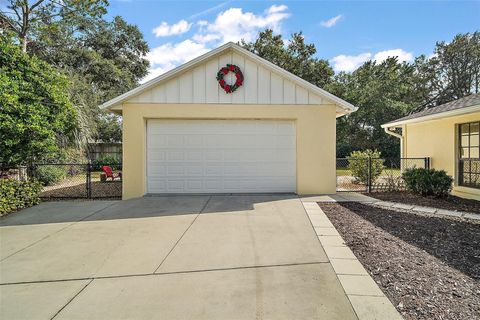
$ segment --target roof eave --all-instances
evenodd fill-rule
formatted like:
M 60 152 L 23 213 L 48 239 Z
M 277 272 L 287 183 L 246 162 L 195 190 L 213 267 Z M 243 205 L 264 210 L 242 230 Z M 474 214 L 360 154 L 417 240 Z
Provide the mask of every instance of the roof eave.
M 475 112 L 480 112 L 480 105 L 475 105 L 467 107 L 448 111 L 423 116 L 416 118 L 390 122 L 380 126 L 383 128 L 399 127 L 405 124 L 417 123 L 427 121 L 439 119 L 449 117 L 463 115 Z
M 345 112 L 347 114 L 357 111 L 358 108 L 344 100 L 320 88 L 301 78 L 266 60 L 232 42 L 229 42 L 202 55 L 147 82 L 121 95 L 106 102 L 99 106 L 102 109 L 110 109 L 121 104 L 128 99 L 135 96 L 148 89 L 160 82 L 176 74 L 186 70 L 193 66 L 218 54 L 228 49 L 236 50 L 246 55 L 251 59 L 260 63 L 266 65 L 276 72 L 289 79 L 300 84 L 310 90 L 330 100 L 342 108 Z

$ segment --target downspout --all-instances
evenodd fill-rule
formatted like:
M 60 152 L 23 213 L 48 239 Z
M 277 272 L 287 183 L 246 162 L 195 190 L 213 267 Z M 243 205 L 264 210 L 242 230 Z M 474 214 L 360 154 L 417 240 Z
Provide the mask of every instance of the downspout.
M 400 139 L 400 157 L 402 158 L 404 155 L 403 145 L 404 139 L 403 135 L 390 130 L 390 127 L 385 127 L 384 130 L 386 133 L 399 139 Z

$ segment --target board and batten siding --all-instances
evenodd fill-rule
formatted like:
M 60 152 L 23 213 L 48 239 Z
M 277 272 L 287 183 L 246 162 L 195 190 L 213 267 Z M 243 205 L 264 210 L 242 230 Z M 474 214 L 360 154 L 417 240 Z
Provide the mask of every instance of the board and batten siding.
M 198 66 L 188 70 L 182 74 L 156 86 L 149 90 L 129 99 L 127 103 L 174 103 L 248 104 L 329 104 L 330 102 L 305 88 L 275 73 L 244 56 L 235 52 L 231 52 L 213 58 Z M 227 64 L 235 64 L 241 69 L 244 76 L 244 84 L 231 94 L 227 94 L 220 88 L 216 79 L 217 71 Z M 227 77 L 233 77 L 232 73 L 228 73 Z

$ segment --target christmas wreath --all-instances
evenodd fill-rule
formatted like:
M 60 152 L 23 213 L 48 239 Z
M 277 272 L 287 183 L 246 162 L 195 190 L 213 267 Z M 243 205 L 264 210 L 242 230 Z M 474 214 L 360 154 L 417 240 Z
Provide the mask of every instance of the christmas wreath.
M 231 64 L 227 64 L 226 67 L 222 67 L 218 72 L 216 78 L 220 86 L 224 89 L 227 94 L 233 92 L 238 89 L 242 85 L 244 80 L 243 75 L 239 67 L 235 65 Z M 226 83 L 225 79 L 224 81 L 225 74 L 226 76 L 229 72 L 233 72 L 235 74 L 235 78 L 236 78 L 235 82 L 231 84 Z

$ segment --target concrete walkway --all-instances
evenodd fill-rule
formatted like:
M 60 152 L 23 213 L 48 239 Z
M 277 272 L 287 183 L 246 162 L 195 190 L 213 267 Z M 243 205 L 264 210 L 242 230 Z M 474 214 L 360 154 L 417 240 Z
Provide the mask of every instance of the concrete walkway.
M 324 195 L 304 198 L 304 201 L 317 202 L 359 202 L 381 208 L 404 212 L 408 212 L 420 215 L 434 216 L 452 218 L 469 221 L 469 222 L 480 223 L 480 214 L 475 213 L 441 209 L 431 207 L 408 204 L 397 202 L 384 201 L 358 193 L 352 192 L 343 192 L 333 195 Z
M 318 204 L 318 202 L 338 202 L 353 201 L 358 202 L 371 203 L 372 198 L 360 194 L 352 193 L 347 194 L 311 197 L 301 198 L 308 216 L 332 266 L 344 289 L 359 319 L 363 320 L 372 319 L 387 319 L 392 320 L 403 319 L 395 308 L 347 245 L 342 237 Z
M 127 201 L 55 202 L 46 203 L 0 219 L 0 319 L 294 319 L 358 319 L 351 304 L 317 236 L 300 199 L 295 196 L 262 195 L 246 196 L 195 196 L 149 197 Z

